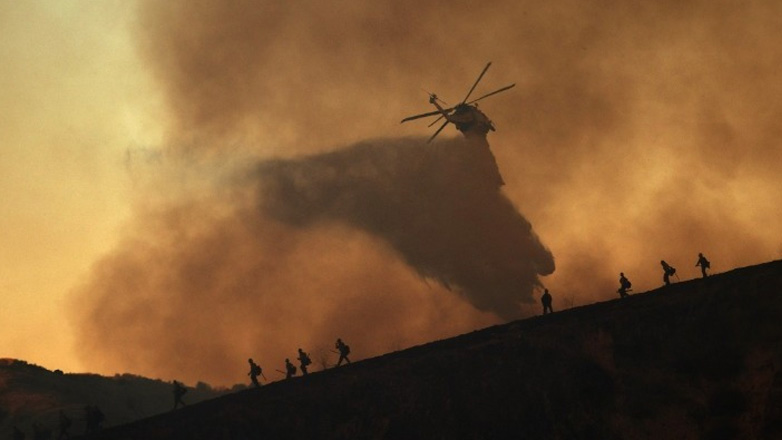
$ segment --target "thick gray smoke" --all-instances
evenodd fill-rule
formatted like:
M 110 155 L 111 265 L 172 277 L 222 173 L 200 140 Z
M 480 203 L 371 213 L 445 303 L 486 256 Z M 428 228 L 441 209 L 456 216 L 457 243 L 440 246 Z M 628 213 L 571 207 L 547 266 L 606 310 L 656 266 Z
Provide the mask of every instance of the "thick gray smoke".
M 263 195 L 263 209 L 281 221 L 303 227 L 320 222 L 339 221 L 381 237 L 395 248 L 405 261 L 422 276 L 436 279 L 447 287 L 457 289 L 476 307 L 508 319 L 521 317 L 519 303 L 532 301 L 532 290 L 539 285 L 538 275 L 547 275 L 555 271 L 552 254 L 539 241 L 530 224 L 498 189 L 499 175 L 488 145 L 483 141 L 457 138 L 433 145 L 412 139 L 369 141 L 346 149 L 301 160 L 268 162 L 259 167 L 258 174 L 266 191 Z
M 459 333 L 521 315 L 521 304 L 530 302 L 539 276 L 554 271 L 553 257 L 539 241 L 528 222 L 498 189 L 500 177 L 487 143 L 459 138 L 432 144 L 411 138 L 368 141 L 333 152 L 289 160 L 261 161 L 250 167 L 218 166 L 214 160 L 180 162 L 174 155 L 155 160 L 163 181 L 154 180 L 152 187 L 165 189 L 165 196 L 139 203 L 137 221 L 113 253 L 97 263 L 91 277 L 78 297 L 82 336 L 79 350 L 101 369 L 231 384 L 242 379 L 243 359 L 253 356 L 268 368 L 294 356 L 297 346 L 312 352 L 320 362 L 329 363 L 329 346 L 337 336 L 345 338 L 360 358 Z
M 129 371 L 141 374 L 230 383 L 242 379 L 248 355 L 279 365 L 299 347 L 329 349 L 340 335 L 363 357 L 466 331 L 515 315 L 543 274 L 553 270 L 552 258 L 505 196 L 521 208 L 557 256 L 557 272 L 544 280 L 554 296 L 555 309 L 616 297 L 618 272 L 627 272 L 638 291 L 658 286 L 660 258 L 679 268 L 682 277 L 697 276 L 696 253 L 705 252 L 717 272 L 777 256 L 780 248 L 780 138 L 782 47 L 779 42 L 779 2 L 707 0 L 606 2 L 573 0 L 476 2 L 442 1 L 314 2 L 186 0 L 141 1 L 137 32 L 140 54 L 164 97 L 165 158 L 191 154 L 195 162 L 241 156 L 289 159 L 251 165 L 250 173 L 178 163 L 162 172 L 160 181 L 139 190 L 133 218 L 115 249 L 95 267 L 78 297 L 79 348 L 85 363 L 102 372 Z M 516 88 L 480 103 L 498 127 L 489 137 L 507 185 L 498 193 L 482 149 L 470 149 L 462 139 L 431 145 L 408 139 L 353 144 L 362 139 L 426 134 L 425 123 L 397 124 L 402 117 L 431 109 L 419 87 L 428 88 L 455 104 L 488 60 L 494 63 L 475 94 L 516 82 Z M 215 174 L 229 177 L 212 186 L 192 182 L 213 181 Z M 448 126 L 440 138 L 458 135 Z

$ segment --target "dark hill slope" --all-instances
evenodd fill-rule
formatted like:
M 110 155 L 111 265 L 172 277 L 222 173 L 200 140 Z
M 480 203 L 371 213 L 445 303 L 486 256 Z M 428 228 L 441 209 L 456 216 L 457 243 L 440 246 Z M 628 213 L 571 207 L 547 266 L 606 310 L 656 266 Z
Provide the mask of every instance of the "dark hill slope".
M 210 400 L 178 411 L 107 430 L 95 438 L 120 439 L 355 439 L 359 438 L 386 439 L 491 439 L 514 438 L 537 439 L 777 439 L 782 438 L 782 376 L 780 372 L 782 324 L 782 262 L 778 261 L 674 285 L 630 297 L 494 327 L 375 358 L 343 367 Z
M 117 425 L 168 411 L 173 407 L 172 384 L 159 380 L 154 380 L 132 375 L 101 376 L 94 374 L 64 374 L 59 371 L 54 372 L 23 361 L 11 359 L 0 359 L 0 438 L 10 438 L 14 425 L 31 439 L 34 425 L 39 425 L 41 430 L 50 430 L 56 434 L 59 427 L 59 414 L 61 410 L 73 423 L 69 433 L 85 433 L 85 405 L 96 405 L 106 416 L 103 426 Z M 185 400 L 195 402 L 216 397 L 227 392 L 214 390 L 206 384 L 200 383 L 194 388 L 189 388 Z

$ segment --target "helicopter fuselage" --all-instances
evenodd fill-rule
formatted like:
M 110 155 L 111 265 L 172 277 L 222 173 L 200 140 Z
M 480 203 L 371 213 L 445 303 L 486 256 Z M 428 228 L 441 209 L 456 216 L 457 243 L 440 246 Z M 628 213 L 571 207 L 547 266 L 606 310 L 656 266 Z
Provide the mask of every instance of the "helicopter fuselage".
M 481 111 L 477 107 L 477 105 L 461 104 L 456 107 L 453 113 L 448 116 L 449 121 L 453 123 L 459 131 L 461 131 L 466 137 L 479 136 L 485 137 L 489 131 L 494 131 L 495 129 L 490 119 Z
M 436 97 L 431 97 L 430 101 L 440 112 L 447 121 L 453 123 L 459 131 L 461 131 L 468 138 L 476 136 L 485 137 L 489 131 L 494 131 L 495 129 L 492 122 L 483 112 L 478 109 L 477 104 L 459 104 L 449 113 L 446 109 L 442 108 L 437 101 Z

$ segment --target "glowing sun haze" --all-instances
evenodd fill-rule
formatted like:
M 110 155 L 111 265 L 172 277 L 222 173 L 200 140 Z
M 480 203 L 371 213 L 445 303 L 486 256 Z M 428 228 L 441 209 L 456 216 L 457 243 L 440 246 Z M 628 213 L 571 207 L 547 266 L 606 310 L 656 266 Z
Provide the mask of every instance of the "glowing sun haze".
M 97 256 L 110 250 L 129 212 L 130 181 L 124 164 L 127 148 L 159 141 L 161 131 L 154 118 L 160 105 L 135 54 L 128 25 L 135 8 L 123 1 L 77 2 L 41 1 L 20 2 L 0 0 L 0 162 L 0 244 L 0 294 L 4 300 L 0 313 L 0 348 L 3 356 L 25 359 L 53 369 L 80 370 L 87 368 L 75 357 L 73 332 L 68 317 L 69 291 L 84 277 Z
M 685 1 L 633 2 L 554 1 L 446 2 L 285 2 L 172 0 L 128 2 L 0 2 L 0 50 L 5 66 L 0 72 L 0 138 L 2 195 L 0 285 L 4 299 L 0 345 L 4 354 L 57 368 L 117 372 L 225 384 L 244 381 L 247 357 L 254 357 L 270 372 L 301 347 L 325 357 L 337 336 L 344 338 L 360 358 L 502 322 L 495 314 L 475 309 L 465 298 L 416 272 L 386 238 L 334 218 L 305 227 L 274 220 L 258 209 L 258 166 L 271 160 L 304 161 L 322 154 L 346 151 L 366 139 L 424 138 L 432 133 L 425 119 L 398 125 L 404 116 L 431 110 L 422 87 L 453 104 L 460 101 L 486 62 L 493 61 L 475 96 L 514 82 L 517 87 L 479 103 L 498 128 L 487 137 L 506 184 L 502 189 L 556 260 L 556 272 L 539 280 L 552 291 L 555 309 L 615 298 L 619 271 L 627 273 L 636 292 L 661 286 L 660 259 L 673 264 L 683 279 L 697 276 L 697 253 L 704 252 L 718 272 L 782 257 L 782 147 L 782 48 L 778 43 L 782 6 L 774 2 Z M 451 125 L 441 133 L 441 147 L 459 135 Z M 523 314 L 539 313 L 538 303 L 521 304 Z

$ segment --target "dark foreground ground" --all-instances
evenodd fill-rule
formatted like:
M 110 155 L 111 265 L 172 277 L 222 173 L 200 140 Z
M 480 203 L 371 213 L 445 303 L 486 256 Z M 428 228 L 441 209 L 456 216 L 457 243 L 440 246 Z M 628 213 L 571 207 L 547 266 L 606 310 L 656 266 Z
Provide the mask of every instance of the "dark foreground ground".
M 782 374 L 780 370 L 782 325 L 782 260 L 661 288 L 631 297 L 498 326 L 352 364 L 348 366 L 213 399 L 180 410 L 106 430 L 91 438 L 114 439 L 475 439 L 782 439 Z

